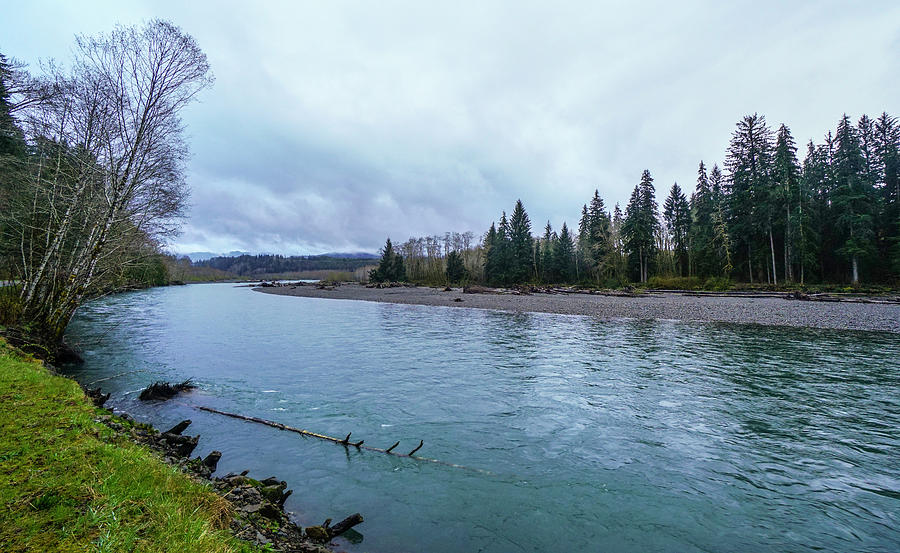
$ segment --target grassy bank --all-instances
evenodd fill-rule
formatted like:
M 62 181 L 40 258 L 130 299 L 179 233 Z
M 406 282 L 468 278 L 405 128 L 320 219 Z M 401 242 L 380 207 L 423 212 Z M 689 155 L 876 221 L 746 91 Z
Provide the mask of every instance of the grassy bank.
M 249 552 L 255 550 L 232 537 L 229 532 L 230 504 L 203 484 L 197 483 L 137 445 L 116 437 L 106 426 L 94 421 L 98 413 L 74 381 L 53 375 L 39 363 L 21 355 L 0 338 L 0 518 L 0 551 L 189 552 Z

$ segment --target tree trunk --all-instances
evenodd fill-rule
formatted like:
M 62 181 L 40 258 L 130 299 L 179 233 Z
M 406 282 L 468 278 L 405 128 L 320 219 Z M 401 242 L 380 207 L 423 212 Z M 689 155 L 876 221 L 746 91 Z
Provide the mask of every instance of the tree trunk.
M 748 265 L 749 279 L 752 285 L 754 281 L 753 279 L 752 262 L 752 254 L 751 245 L 749 240 L 747 245 L 748 253 Z
M 792 253 L 791 249 L 792 243 L 792 233 L 790 213 L 790 207 L 789 204 L 786 208 L 786 224 L 784 240 L 784 245 L 785 267 L 784 272 L 785 282 L 793 280 Z
M 858 284 L 859 280 L 858 273 L 858 258 L 854 255 L 852 259 L 852 284 Z
M 771 254 L 772 264 L 772 276 L 774 285 L 777 286 L 777 272 L 775 258 L 774 240 L 773 233 L 771 225 L 769 227 L 769 233 Z

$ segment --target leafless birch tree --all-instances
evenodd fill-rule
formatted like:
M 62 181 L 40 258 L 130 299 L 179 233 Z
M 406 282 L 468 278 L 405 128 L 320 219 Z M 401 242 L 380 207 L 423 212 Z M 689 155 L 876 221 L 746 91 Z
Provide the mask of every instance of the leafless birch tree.
M 14 189 L 5 231 L 17 238 L 19 271 L 22 281 L 21 297 L 24 317 L 51 340 L 58 340 L 77 307 L 108 275 L 145 254 L 152 243 L 175 234 L 188 194 L 183 172 L 188 153 L 179 113 L 212 79 L 206 58 L 193 39 L 169 22 L 155 20 L 139 28 L 118 28 L 108 35 L 78 38 L 73 66 L 69 72 L 51 71 L 42 89 L 41 101 L 24 104 L 22 120 L 33 151 L 26 166 L 14 176 Z

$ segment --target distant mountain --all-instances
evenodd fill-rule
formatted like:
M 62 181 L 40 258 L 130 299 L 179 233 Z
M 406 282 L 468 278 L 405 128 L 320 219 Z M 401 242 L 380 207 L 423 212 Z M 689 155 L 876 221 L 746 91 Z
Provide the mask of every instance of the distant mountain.
M 315 257 L 326 257 L 348 259 L 376 259 L 380 257 L 376 254 L 371 253 L 367 252 L 332 252 L 323 254 Z
M 242 255 L 248 255 L 248 252 L 236 251 L 231 251 L 226 254 L 209 252 L 193 252 L 186 254 L 177 255 L 178 259 L 188 257 L 194 263 L 207 260 L 218 257 L 238 257 Z

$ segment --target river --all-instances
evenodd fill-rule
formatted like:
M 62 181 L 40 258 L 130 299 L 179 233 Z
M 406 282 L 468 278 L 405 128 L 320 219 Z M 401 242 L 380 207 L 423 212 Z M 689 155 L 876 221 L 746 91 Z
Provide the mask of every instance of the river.
M 218 474 L 249 469 L 252 476 L 284 478 L 295 492 L 286 505 L 304 526 L 361 512 L 365 518 L 354 543 L 341 542 L 347 551 L 512 552 L 579 551 L 643 552 L 748 551 L 897 551 L 900 546 L 900 339 L 894 334 L 668 321 L 601 320 L 584 317 L 272 296 L 227 283 L 150 289 L 106 297 L 83 306 L 67 330 L 67 340 L 83 350 L 85 364 L 67 369 L 83 383 L 137 370 L 99 384 L 113 395 L 108 404 L 163 429 L 187 417 L 194 421 L 188 433 L 202 435 L 195 455 L 222 450 Z M 365 444 L 407 452 L 424 440 L 421 454 L 465 469 L 362 451 L 196 410 L 195 404 L 255 416 L 330 435 L 365 440 Z M 191 377 L 200 389 L 169 402 L 145 404 L 137 401 L 138 390 L 155 380 L 181 381 Z

